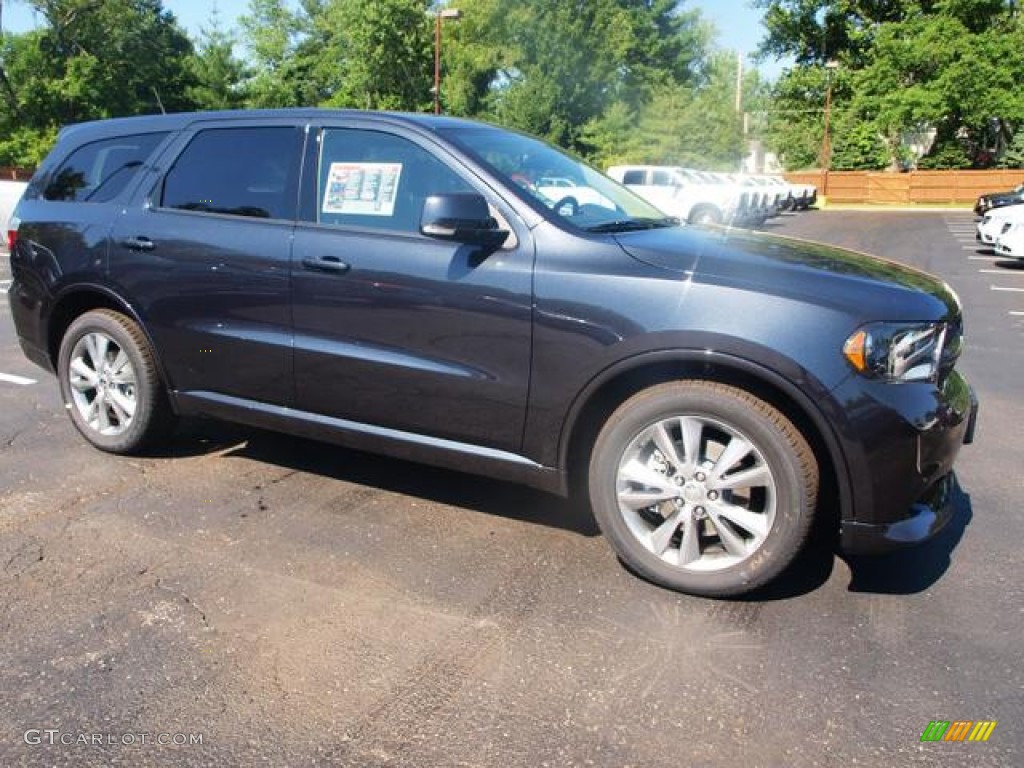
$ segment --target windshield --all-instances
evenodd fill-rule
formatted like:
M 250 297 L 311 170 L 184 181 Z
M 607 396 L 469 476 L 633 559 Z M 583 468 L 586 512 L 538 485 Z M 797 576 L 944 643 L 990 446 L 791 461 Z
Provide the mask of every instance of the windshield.
M 543 142 L 524 135 L 486 126 L 470 127 L 461 126 L 440 131 L 450 140 L 500 177 L 523 196 L 540 202 L 561 220 L 581 229 L 593 232 L 625 231 L 678 225 L 677 221 L 589 166 Z

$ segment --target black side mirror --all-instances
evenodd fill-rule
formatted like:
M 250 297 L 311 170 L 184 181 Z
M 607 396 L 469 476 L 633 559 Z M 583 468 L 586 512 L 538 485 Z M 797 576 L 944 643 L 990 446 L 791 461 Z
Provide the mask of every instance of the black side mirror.
M 430 237 L 494 249 L 500 247 L 508 237 L 508 231 L 500 229 L 496 221 L 491 215 L 485 198 L 481 195 L 473 193 L 445 193 L 427 197 L 423 205 L 420 224 L 421 233 Z

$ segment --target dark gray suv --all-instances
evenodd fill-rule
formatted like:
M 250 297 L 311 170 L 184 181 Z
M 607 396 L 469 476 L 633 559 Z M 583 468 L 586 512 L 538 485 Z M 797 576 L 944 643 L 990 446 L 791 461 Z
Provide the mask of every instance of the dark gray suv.
M 818 245 L 737 231 L 699 231 L 683 227 L 608 178 L 540 141 L 492 126 L 449 118 L 344 111 L 290 110 L 127 118 L 68 127 L 32 180 L 9 229 L 13 282 L 9 297 L 21 345 L 28 357 L 56 374 L 72 423 L 98 449 L 135 453 L 165 435 L 179 414 L 217 417 L 517 481 L 561 494 L 584 493 L 615 552 L 638 574 L 672 588 L 713 597 L 756 589 L 781 573 L 805 545 L 814 519 L 839 527 L 841 546 L 850 551 L 876 551 L 929 538 L 950 519 L 953 458 L 972 434 L 976 407 L 970 387 L 955 369 L 962 342 L 961 306 L 947 284 L 904 266 Z

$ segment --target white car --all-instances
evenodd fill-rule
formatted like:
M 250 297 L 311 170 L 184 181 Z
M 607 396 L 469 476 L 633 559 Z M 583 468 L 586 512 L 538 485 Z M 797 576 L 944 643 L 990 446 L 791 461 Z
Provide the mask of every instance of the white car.
M 686 169 L 670 166 L 623 165 L 610 167 L 607 171 L 608 176 L 623 184 L 666 213 L 690 224 L 732 224 L 740 204 L 739 196 L 732 186 L 707 183 Z
M 567 202 L 570 206 L 594 205 L 614 210 L 616 205 L 606 197 L 589 186 L 579 185 L 573 180 L 563 177 L 554 177 L 548 176 L 539 178 L 531 188 L 539 196 L 550 205 L 557 205 L 562 202 Z
M 998 239 L 1009 226 L 1019 221 L 1024 223 L 1024 204 L 1018 204 L 989 210 L 976 225 L 976 240 L 983 245 L 994 246 Z
M 1024 220 L 1011 222 L 1008 228 L 1000 235 L 996 243 L 995 252 L 1000 256 L 1018 259 L 1024 259 Z

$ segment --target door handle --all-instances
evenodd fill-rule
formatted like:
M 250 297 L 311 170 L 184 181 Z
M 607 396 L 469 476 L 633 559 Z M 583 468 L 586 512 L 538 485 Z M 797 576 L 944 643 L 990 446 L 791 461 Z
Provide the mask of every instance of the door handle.
M 141 236 L 127 238 L 121 241 L 121 245 L 133 251 L 151 251 L 155 249 L 155 243 L 148 237 Z
M 350 269 L 350 265 L 335 256 L 324 256 L 320 257 L 308 257 L 303 259 L 302 263 L 305 268 L 315 271 L 320 271 L 341 274 L 346 272 Z

